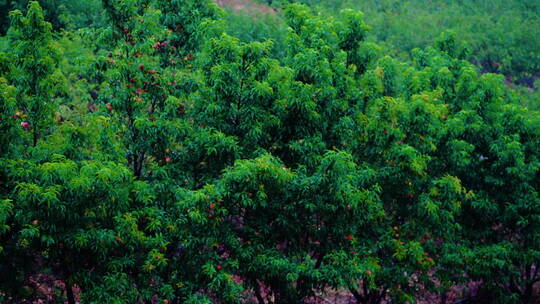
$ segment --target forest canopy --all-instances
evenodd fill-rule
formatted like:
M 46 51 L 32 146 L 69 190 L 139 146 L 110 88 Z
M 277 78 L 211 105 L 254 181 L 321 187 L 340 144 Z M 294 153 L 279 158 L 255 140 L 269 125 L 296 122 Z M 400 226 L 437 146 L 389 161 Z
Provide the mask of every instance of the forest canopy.
M 0 303 L 142 303 L 332 303 L 330 298 L 362 304 L 403 303 L 539 303 L 540 271 L 540 99 L 537 91 L 540 62 L 538 39 L 531 39 L 539 29 L 540 9 L 535 1 L 493 1 L 492 5 L 472 5 L 473 0 L 435 2 L 424 0 L 396 1 L 260 1 L 261 12 L 225 10 L 212 0 L 170 0 L 0 1 Z

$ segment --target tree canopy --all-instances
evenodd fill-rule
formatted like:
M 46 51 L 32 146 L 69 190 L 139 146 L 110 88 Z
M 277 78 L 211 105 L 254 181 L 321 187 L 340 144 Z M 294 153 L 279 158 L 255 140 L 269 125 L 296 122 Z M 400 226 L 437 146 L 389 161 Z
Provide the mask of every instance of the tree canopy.
M 521 105 L 522 94 L 507 85 L 503 75 L 483 72 L 470 61 L 470 49 L 457 31 L 443 31 L 430 47 L 412 49 L 408 60 L 385 53 L 385 48 L 368 39 L 371 29 L 361 11 L 342 9 L 339 15 L 322 14 L 300 3 L 281 4 L 283 44 L 274 39 L 240 39 L 226 30 L 227 13 L 210 0 L 101 0 L 98 11 L 104 25 L 78 23 L 68 18 L 65 32 L 56 32 L 40 3 L 31 0 L 26 8 L 10 12 L 10 26 L 0 48 L 0 303 L 18 303 L 39 299 L 53 303 L 299 303 L 313 303 L 332 290 L 349 295 L 361 304 L 413 303 L 430 294 L 447 304 L 458 286 L 479 285 L 477 294 L 464 294 L 459 299 L 492 303 L 537 303 L 536 283 L 540 281 L 540 114 Z

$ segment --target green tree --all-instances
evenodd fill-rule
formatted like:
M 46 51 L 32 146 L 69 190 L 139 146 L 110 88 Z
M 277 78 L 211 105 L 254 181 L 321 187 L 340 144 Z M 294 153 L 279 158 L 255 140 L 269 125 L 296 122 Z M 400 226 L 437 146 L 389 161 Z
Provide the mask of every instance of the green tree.
M 21 115 L 27 119 L 21 124 L 31 135 L 32 146 L 36 146 L 40 138 L 47 134 L 53 124 L 56 105 L 54 98 L 59 89 L 58 83 L 61 78 L 56 69 L 58 60 L 53 43 L 51 31 L 51 24 L 45 21 L 43 12 L 38 2 L 32 1 L 29 5 L 26 17 L 19 11 L 13 11 L 11 15 L 12 23 L 8 36 L 12 52 L 10 57 L 8 79 L 17 89 L 17 107 L 22 111 Z
M 184 0 L 174 0 L 170 1 L 157 1 L 157 8 L 162 11 L 161 24 L 166 27 L 170 31 L 169 40 L 171 48 L 166 49 L 172 54 L 179 57 L 185 61 L 196 52 L 198 51 L 206 39 L 210 36 L 215 28 L 213 24 L 220 15 L 220 11 L 217 6 L 213 1 L 205 0 L 200 1 Z
M 0 154 L 5 155 L 10 151 L 10 146 L 15 142 L 18 135 L 17 128 L 17 124 L 22 115 L 19 111 L 16 110 L 16 89 L 12 86 L 8 85 L 6 78 L 0 78 L 0 130 L 2 131 L 2 135 L 0 138 Z
M 126 156 L 135 176 L 139 179 L 145 172 L 145 165 L 150 157 L 157 157 L 162 162 L 169 160 L 163 154 L 168 145 L 169 135 L 167 131 L 173 128 L 172 122 L 167 120 L 162 115 L 168 95 L 168 90 L 165 86 L 167 78 L 164 70 L 160 68 L 158 49 L 165 46 L 166 30 L 159 22 L 160 16 L 159 12 L 143 1 L 104 1 L 104 7 L 109 13 L 113 25 L 112 29 L 116 44 L 104 59 L 110 65 L 106 68 L 104 88 L 106 108 L 118 123 L 118 130 L 122 133 L 121 137 L 126 147 Z M 155 155 L 160 151 L 162 155 Z

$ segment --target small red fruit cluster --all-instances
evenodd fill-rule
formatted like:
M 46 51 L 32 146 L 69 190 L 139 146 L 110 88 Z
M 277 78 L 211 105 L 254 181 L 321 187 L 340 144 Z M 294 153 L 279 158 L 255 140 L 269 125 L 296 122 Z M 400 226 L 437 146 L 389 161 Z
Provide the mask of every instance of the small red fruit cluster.
M 153 45 L 154 49 L 159 50 L 162 48 L 164 48 L 169 45 L 169 42 L 163 41 L 165 42 L 157 42 Z
M 26 130 L 28 130 L 30 126 L 30 123 L 25 121 L 24 121 L 20 123 L 20 126 Z M 16 113 L 12 115 L 12 117 L 14 120 L 18 120 L 18 119 L 22 118 L 22 116 L 21 112 L 16 112 Z
M 215 205 L 217 204 L 213 203 L 211 205 L 210 203 L 209 210 L 209 216 L 207 217 L 211 218 L 213 217 Z

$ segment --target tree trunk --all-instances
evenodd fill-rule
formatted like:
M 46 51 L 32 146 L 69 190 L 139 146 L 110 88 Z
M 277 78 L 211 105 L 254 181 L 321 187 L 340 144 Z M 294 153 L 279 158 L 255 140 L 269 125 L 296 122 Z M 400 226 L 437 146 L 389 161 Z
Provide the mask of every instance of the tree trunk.
M 260 286 L 258 282 L 254 282 L 254 285 L 255 295 L 259 304 L 265 304 L 265 302 L 260 292 Z
M 133 166 L 133 173 L 136 178 L 137 179 L 141 179 L 142 175 L 143 163 L 144 163 L 145 153 L 143 152 L 139 153 L 134 153 L 133 158 L 132 156 Z
M 534 284 L 538 282 L 540 282 L 540 278 L 533 280 L 526 285 L 525 290 L 523 293 L 522 298 L 523 303 L 533 303 L 533 294 Z
M 33 134 L 33 147 L 36 147 L 38 142 L 39 134 L 38 136 L 38 132 L 34 127 Z
M 66 289 L 66 293 L 68 304 L 74 304 L 76 303 L 72 287 L 71 283 L 65 282 Z
M 350 291 L 355 299 L 357 303 L 358 304 L 365 304 L 365 298 L 357 291 L 353 289 L 350 289 Z
M 440 299 L 440 303 L 442 304 L 446 304 L 447 300 L 447 293 L 445 292 L 444 291 L 441 295 Z

